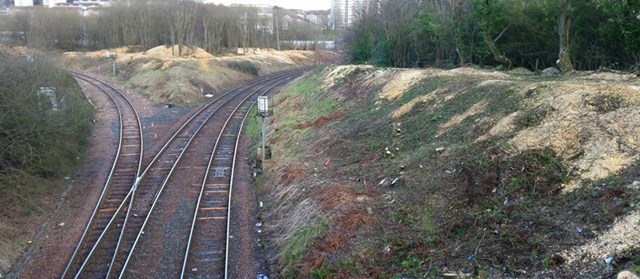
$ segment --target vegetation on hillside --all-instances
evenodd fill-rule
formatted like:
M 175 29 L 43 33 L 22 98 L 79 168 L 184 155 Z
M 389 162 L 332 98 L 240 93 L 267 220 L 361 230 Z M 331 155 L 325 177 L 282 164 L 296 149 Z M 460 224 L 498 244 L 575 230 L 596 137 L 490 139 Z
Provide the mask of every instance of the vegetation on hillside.
M 640 2 L 628 0 L 617 1 L 607 0 L 545 0 L 523 1 L 501 0 L 450 0 L 446 1 L 390 0 L 374 0 L 368 9 L 362 11 L 349 36 L 349 62 L 354 63 L 369 63 L 382 66 L 409 67 L 437 66 L 449 68 L 469 64 L 497 66 L 502 68 L 523 67 L 534 70 L 557 66 L 563 71 L 596 69 L 603 67 L 622 70 L 639 69 L 640 61 Z
M 69 74 L 52 66 L 43 57 L 27 58 L 0 50 L 0 195 L 2 195 L 3 209 L 8 211 L 11 205 L 29 207 L 37 205 L 38 201 L 33 194 L 43 191 L 52 186 L 52 180 L 70 174 L 82 161 L 88 142 L 88 137 L 91 131 L 94 109 L 87 101 L 76 82 Z
M 624 115 L 637 115 L 640 101 L 636 96 L 640 87 L 634 77 L 585 75 L 576 80 L 513 75 L 469 69 L 439 70 L 404 70 L 357 66 L 338 66 L 316 71 L 275 97 L 275 113 L 269 128 L 273 159 L 262 178 L 257 179 L 259 193 L 265 202 L 264 221 L 270 242 L 277 250 L 273 258 L 281 277 L 292 278 L 437 278 L 446 273 L 474 274 L 482 278 L 527 277 L 585 278 L 610 275 L 625 268 L 640 271 L 636 228 L 621 221 L 638 215 L 639 196 L 637 150 L 622 147 L 637 139 L 638 126 L 633 121 L 619 120 Z M 612 264 L 605 264 L 607 256 L 614 260 Z

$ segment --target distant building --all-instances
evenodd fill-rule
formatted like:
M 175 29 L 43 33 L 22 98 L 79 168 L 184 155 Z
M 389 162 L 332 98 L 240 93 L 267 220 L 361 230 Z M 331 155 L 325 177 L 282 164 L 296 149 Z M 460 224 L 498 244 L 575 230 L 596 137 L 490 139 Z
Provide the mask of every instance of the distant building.
M 92 9 L 97 8 L 109 6 L 114 2 L 110 0 L 48 0 L 51 1 L 57 1 L 55 7 L 74 7 L 79 9 L 84 16 L 90 13 Z
M 281 30 L 287 30 L 289 29 L 288 25 L 291 23 L 303 23 L 315 25 L 323 29 L 324 30 L 331 29 L 331 26 L 329 18 L 330 16 L 330 10 L 319 10 L 311 11 L 288 9 L 281 8 L 277 6 L 273 8 L 274 13 L 279 15 L 281 22 L 279 23 Z
M 58 5 L 59 4 L 63 4 L 68 2 L 65 0 L 43 0 L 43 6 L 50 7 L 54 7 Z
M 78 8 L 81 13 L 86 14 L 90 9 L 108 6 L 112 4 L 112 0 L 14 0 L 14 6 L 17 7 L 43 6 L 52 8 L 53 7 L 71 7 Z
M 331 13 L 331 20 L 333 23 L 335 29 L 343 29 L 349 27 L 354 23 L 358 16 L 362 14 L 366 10 L 371 0 L 332 0 Z
M 19 7 L 23 7 L 34 6 L 34 0 L 14 0 L 14 6 Z

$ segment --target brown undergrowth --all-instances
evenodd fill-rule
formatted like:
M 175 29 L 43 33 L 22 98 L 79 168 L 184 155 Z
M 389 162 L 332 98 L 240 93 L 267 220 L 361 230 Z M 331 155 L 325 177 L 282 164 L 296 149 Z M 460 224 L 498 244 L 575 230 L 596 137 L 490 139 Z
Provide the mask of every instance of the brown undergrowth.
M 343 112 L 339 111 L 327 116 L 322 116 L 312 122 L 301 123 L 295 127 L 299 129 L 304 129 L 310 127 L 316 127 L 321 126 L 329 122 L 334 121 L 338 119 L 343 116 Z

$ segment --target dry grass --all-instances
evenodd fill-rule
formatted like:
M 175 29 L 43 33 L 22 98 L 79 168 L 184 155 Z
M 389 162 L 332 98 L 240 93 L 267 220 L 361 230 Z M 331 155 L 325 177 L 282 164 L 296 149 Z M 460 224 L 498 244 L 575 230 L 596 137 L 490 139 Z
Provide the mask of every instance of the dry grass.
M 640 98 L 635 90 L 628 85 L 593 82 L 563 82 L 549 85 L 547 93 L 537 98 L 536 104 L 548 105 L 553 108 L 552 113 L 546 117 L 542 124 L 525 130 L 519 133 L 509 141 L 520 151 L 549 146 L 553 148 L 566 158 L 571 157 L 578 153 L 584 154 L 573 161 L 571 165 L 578 169 L 582 180 L 587 179 L 598 180 L 619 172 L 637 160 L 639 154 L 635 147 L 640 141 L 640 125 L 636 120 L 640 115 Z M 601 108 L 604 103 L 591 101 L 605 96 L 618 96 L 622 101 L 617 107 Z M 578 186 L 580 182 L 576 182 L 569 185 Z
M 485 99 L 475 104 L 470 108 L 466 111 L 452 117 L 448 121 L 439 126 L 438 137 L 444 133 L 449 129 L 454 126 L 458 125 L 464 120 L 471 116 L 478 114 L 484 111 L 489 103 Z
M 14 264 L 13 260 L 18 258 L 22 253 L 23 245 L 19 244 L 18 243 L 19 230 L 13 226 L 8 224 L 4 218 L 0 220 L 0 255 L 4 255 L 0 259 L 0 274 L 6 274 L 13 265 Z

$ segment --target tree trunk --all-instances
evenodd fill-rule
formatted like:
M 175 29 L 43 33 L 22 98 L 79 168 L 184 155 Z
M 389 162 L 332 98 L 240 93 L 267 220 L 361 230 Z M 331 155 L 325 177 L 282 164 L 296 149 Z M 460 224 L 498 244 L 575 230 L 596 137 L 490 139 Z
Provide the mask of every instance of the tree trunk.
M 575 71 L 574 65 L 571 60 L 569 45 L 568 40 L 569 42 L 570 21 L 567 17 L 567 9 L 569 4 L 569 0 L 562 0 L 559 2 L 558 15 L 558 24 L 559 46 L 559 51 L 557 65 L 562 72 L 565 73 Z
M 501 54 L 497 47 L 495 43 L 504 33 L 510 26 L 507 26 L 495 39 L 491 39 L 489 22 L 488 20 L 491 16 L 490 12 L 489 1 L 485 1 L 485 11 L 482 20 L 483 29 L 484 29 L 483 35 L 483 39 L 485 43 L 491 52 L 495 60 L 500 63 L 506 66 L 510 69 L 512 65 L 510 59 Z

